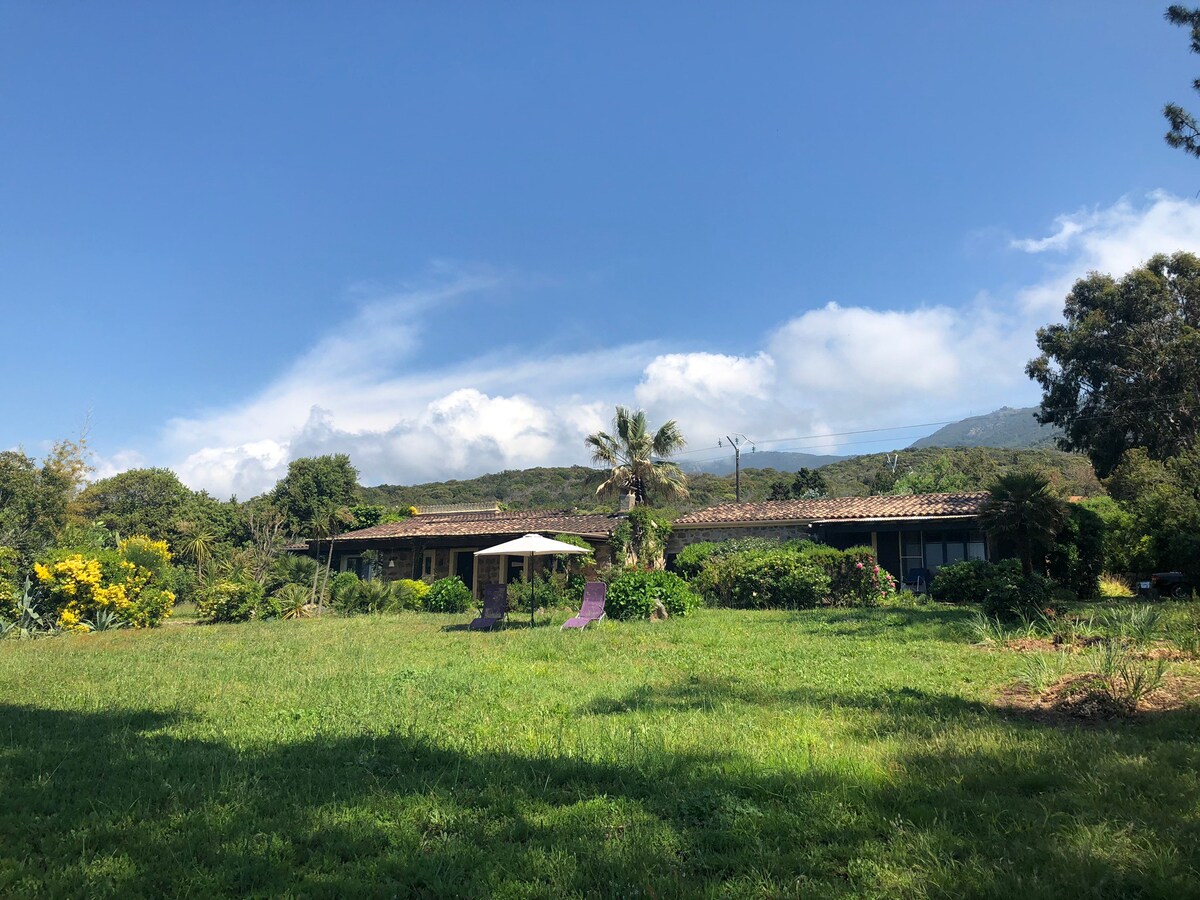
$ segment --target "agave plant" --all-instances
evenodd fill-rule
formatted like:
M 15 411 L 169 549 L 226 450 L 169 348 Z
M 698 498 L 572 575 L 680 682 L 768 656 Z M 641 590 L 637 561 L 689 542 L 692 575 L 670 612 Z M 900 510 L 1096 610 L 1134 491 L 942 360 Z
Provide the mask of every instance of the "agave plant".
M 25 639 L 48 635 L 57 634 L 59 630 L 50 620 L 39 611 L 30 580 L 26 578 L 22 594 L 17 600 L 16 613 L 16 620 L 11 627 L 5 630 L 5 634 L 14 634 L 17 638 Z
M 281 617 L 285 619 L 298 619 L 308 617 L 311 613 L 309 605 L 310 593 L 308 589 L 301 584 L 289 583 L 280 588 L 275 595 L 280 604 L 281 610 Z
M 99 632 L 124 628 L 128 623 L 119 617 L 115 610 L 107 609 L 98 609 L 92 618 L 81 623 L 93 632 Z

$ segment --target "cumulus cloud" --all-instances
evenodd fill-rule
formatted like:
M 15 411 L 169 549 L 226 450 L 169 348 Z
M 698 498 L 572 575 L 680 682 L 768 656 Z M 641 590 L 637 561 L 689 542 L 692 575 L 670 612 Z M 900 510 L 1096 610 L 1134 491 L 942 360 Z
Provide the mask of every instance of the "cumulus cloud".
M 493 274 L 455 275 L 434 286 L 372 299 L 331 336 L 317 343 L 257 394 L 229 406 L 167 423 L 156 458 L 173 466 L 186 483 L 222 495 L 248 496 L 271 487 L 294 457 L 347 451 L 368 483 L 404 483 L 467 477 L 507 468 L 587 462 L 583 436 L 608 425 L 615 402 L 643 406 L 655 422 L 674 417 L 698 451 L 736 430 L 763 444 L 822 452 L 854 452 L 840 432 L 961 416 L 1036 401 L 1037 393 L 1022 371 L 1034 352 L 1035 328 L 1057 317 L 1072 281 L 1092 270 L 1122 273 L 1157 252 L 1200 248 L 1200 204 L 1157 192 L 1140 204 L 1130 201 L 1058 218 L 1050 235 L 1012 241 L 1013 250 L 1047 258 L 1043 278 L 1005 295 L 982 293 L 955 306 L 916 306 L 849 298 L 808 309 L 772 326 L 755 349 L 743 354 L 648 344 L 624 345 L 590 353 L 553 355 L 501 352 L 431 369 L 415 365 L 424 322 L 450 305 L 482 302 L 504 279 Z M 105 462 L 105 472 L 141 462 L 142 456 L 118 454 Z M 781 439 L 817 436 L 797 445 Z

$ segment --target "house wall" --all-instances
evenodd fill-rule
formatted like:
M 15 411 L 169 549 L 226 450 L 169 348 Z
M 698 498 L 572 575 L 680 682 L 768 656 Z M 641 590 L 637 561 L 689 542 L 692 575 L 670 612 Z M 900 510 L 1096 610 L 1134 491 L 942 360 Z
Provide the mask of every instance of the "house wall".
M 678 529 L 672 532 L 665 551 L 667 555 L 674 555 L 688 545 L 704 542 L 720 542 L 739 538 L 756 537 L 784 541 L 812 537 L 812 532 L 804 523 L 792 525 L 724 525 L 699 528 Z

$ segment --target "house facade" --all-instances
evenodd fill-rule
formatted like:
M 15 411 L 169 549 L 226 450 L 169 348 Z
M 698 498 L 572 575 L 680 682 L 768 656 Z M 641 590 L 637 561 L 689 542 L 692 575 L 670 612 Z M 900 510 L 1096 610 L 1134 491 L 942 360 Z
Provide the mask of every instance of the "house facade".
M 930 494 L 775 501 L 720 505 L 695 512 L 676 519 L 667 549 L 668 560 L 689 544 L 705 541 L 722 541 L 735 538 L 760 537 L 779 540 L 810 539 L 842 549 L 863 545 L 872 547 L 880 566 L 902 581 L 915 569 L 925 569 L 934 574 L 940 566 L 966 559 L 992 559 L 992 548 L 978 524 L 978 511 L 988 492 Z
M 608 539 L 623 517 L 601 514 L 578 514 L 540 511 L 516 512 L 477 507 L 422 510 L 410 518 L 341 534 L 333 540 L 334 567 L 338 572 L 351 571 L 363 578 L 435 580 L 457 574 L 478 598 L 483 584 L 519 582 L 525 574 L 525 556 L 474 556 L 476 552 L 534 532 L 549 535 L 566 534 L 584 539 L 593 549 L 597 565 L 611 561 Z M 322 560 L 329 551 L 330 541 L 308 541 L 307 552 Z M 548 559 L 534 558 L 535 567 L 550 565 Z

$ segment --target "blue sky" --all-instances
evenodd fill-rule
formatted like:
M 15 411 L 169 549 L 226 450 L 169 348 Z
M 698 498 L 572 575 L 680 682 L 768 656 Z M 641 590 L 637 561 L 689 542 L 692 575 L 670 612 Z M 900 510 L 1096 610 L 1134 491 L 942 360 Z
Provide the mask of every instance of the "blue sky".
M 527 465 L 587 462 L 581 439 L 625 402 L 680 421 L 698 459 L 727 431 L 746 432 L 764 448 L 876 451 L 906 444 L 920 429 L 884 435 L 873 445 L 806 436 L 954 418 L 1038 398 L 1021 371 L 1037 325 L 1053 320 L 1071 281 L 1091 268 L 1121 272 L 1157 251 L 1200 250 L 1200 163 L 1162 143 L 1164 101 L 1200 107 L 1189 85 L 1200 63 L 1157 5 L 1119 2 L 691 4 L 5 4 L 0 11 L 0 291 L 5 323 L 0 443 L 36 453 L 89 420 L 99 475 L 132 465 L 171 465 L 193 486 L 246 496 L 270 486 L 292 456 L 345 449 L 370 483 L 441 479 Z

